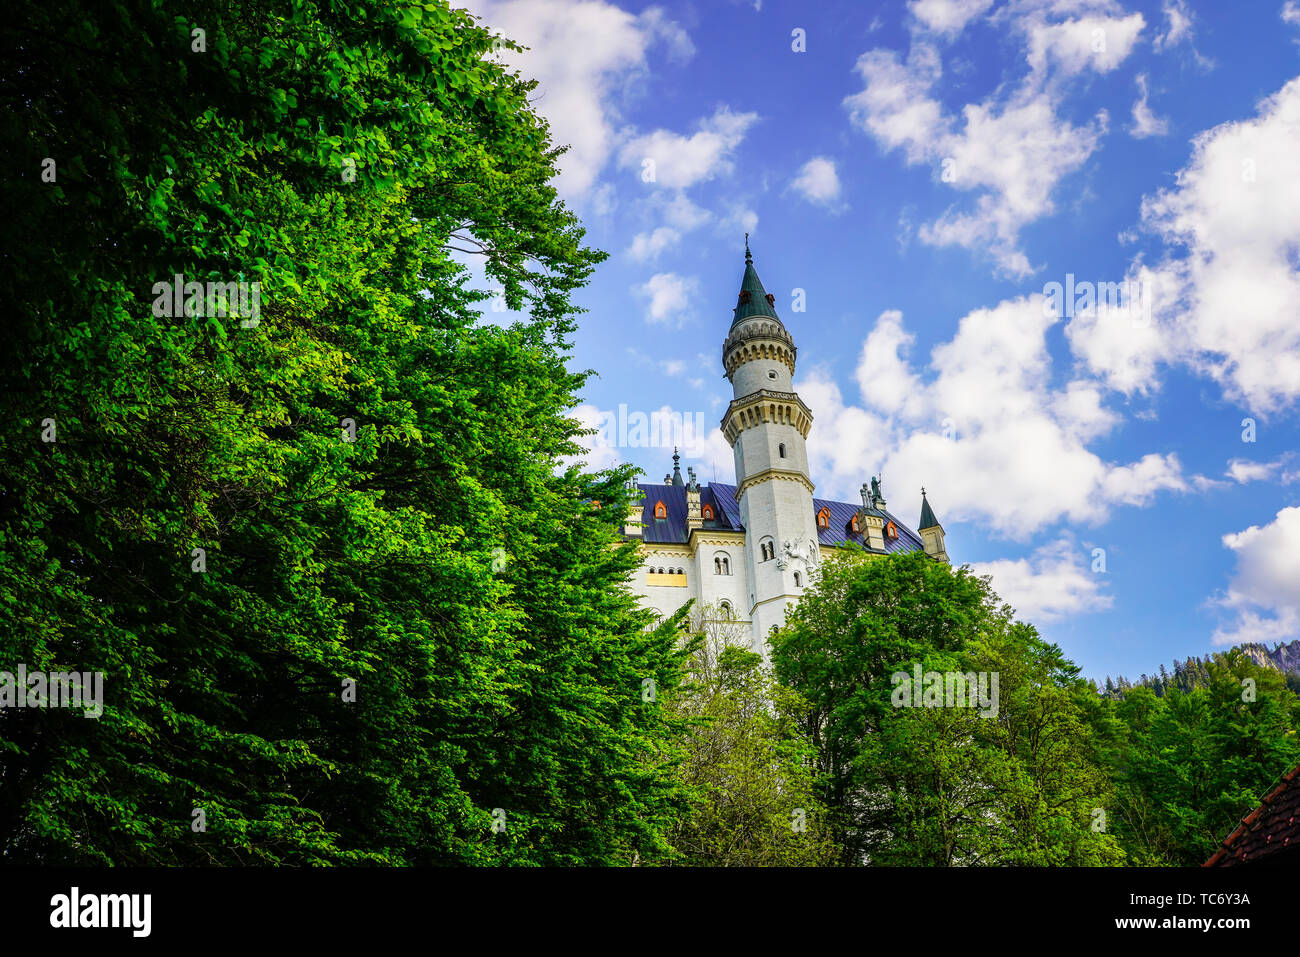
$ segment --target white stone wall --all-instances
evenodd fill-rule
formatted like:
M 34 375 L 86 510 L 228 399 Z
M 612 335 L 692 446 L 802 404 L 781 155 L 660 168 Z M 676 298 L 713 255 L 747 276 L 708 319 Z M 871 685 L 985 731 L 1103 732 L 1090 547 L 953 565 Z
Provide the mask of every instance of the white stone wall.
M 784 363 L 775 359 L 756 359 L 745 363 L 734 371 L 732 381 L 734 397 L 743 397 L 761 389 L 785 392 L 793 392 L 791 371 Z

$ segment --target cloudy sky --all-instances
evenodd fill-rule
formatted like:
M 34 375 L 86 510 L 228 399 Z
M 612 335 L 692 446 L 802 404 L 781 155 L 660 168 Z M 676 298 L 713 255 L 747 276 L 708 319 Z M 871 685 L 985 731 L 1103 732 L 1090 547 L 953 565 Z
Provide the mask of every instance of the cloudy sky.
M 819 496 L 856 502 L 859 485 L 879 471 L 891 510 L 915 524 L 923 484 L 946 531 L 949 554 L 992 576 L 998 592 L 1094 677 L 1152 672 L 1162 663 L 1249 640 L 1272 642 L 1300 635 L 1300 0 L 991 0 L 607 2 L 603 0 L 474 0 L 466 5 L 496 30 L 531 48 L 507 61 L 540 81 L 535 103 L 567 151 L 559 190 L 588 226 L 590 243 L 611 253 L 578 300 L 586 308 L 573 363 L 597 371 L 576 414 L 595 425 L 604 412 L 672 410 L 708 426 L 683 454 L 703 480 L 734 481 L 731 453 L 715 426 L 731 397 L 719 356 L 743 270 L 743 234 L 748 230 L 757 268 L 799 350 L 796 387 L 816 417 L 808 445 Z M 671 467 L 671 448 L 617 447 L 596 440 L 590 462 L 632 461 L 656 481 Z

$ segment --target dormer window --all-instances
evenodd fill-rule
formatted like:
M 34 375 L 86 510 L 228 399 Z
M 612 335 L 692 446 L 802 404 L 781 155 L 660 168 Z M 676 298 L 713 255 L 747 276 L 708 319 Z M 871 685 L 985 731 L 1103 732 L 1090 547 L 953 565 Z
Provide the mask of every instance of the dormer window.
M 851 520 L 851 529 L 853 533 L 860 533 L 860 521 L 858 515 L 855 513 Z
M 666 507 L 662 501 L 656 503 L 654 510 L 654 517 L 657 519 L 667 519 L 667 511 Z
M 711 505 L 705 504 L 702 508 L 702 517 L 706 520 L 714 520 L 714 511 Z
M 891 521 L 885 525 L 885 534 L 887 538 L 894 539 L 898 537 L 897 526 Z
M 830 512 L 828 508 L 824 507 L 817 513 L 817 525 L 819 529 L 825 529 L 829 528 L 830 518 Z
M 742 290 L 739 295 L 739 304 L 743 305 L 751 303 L 751 292 L 748 290 Z
M 769 293 L 765 297 L 767 301 L 770 306 L 774 306 L 775 298 L 774 294 Z

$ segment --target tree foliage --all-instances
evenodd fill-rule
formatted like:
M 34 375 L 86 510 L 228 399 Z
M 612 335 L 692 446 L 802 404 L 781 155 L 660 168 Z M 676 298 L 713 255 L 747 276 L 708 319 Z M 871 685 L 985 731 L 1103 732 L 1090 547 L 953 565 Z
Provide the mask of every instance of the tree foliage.
M 684 800 L 674 776 L 674 719 L 640 697 L 644 679 L 673 689 L 680 664 L 672 624 L 653 630 L 620 583 L 637 559 L 618 537 L 628 474 L 583 475 L 560 464 L 577 450 L 571 409 L 586 376 L 565 365 L 577 310 L 569 299 L 601 259 L 551 186 L 557 152 L 527 98 L 533 85 L 498 65 L 489 32 L 445 3 L 118 0 L 76 6 L 23 1 L 0 23 L 4 141 L 12 147 L 0 291 L 11 323 L 0 374 L 0 666 L 105 672 L 106 710 L 98 721 L 51 709 L 0 713 L 0 852 L 9 860 L 79 863 L 613 863 L 668 854 L 664 833 Z M 260 282 L 260 315 L 156 314 L 155 282 Z M 520 319 L 507 326 L 484 323 L 465 261 L 475 257 Z
M 817 750 L 820 794 L 830 809 L 830 823 L 844 863 L 944 866 L 986 864 L 1058 865 L 1119 863 L 1122 855 L 1112 837 L 1094 826 L 1094 810 L 1110 804 L 1110 783 L 1089 752 L 1089 730 L 1079 698 L 1089 692 L 1076 667 L 997 601 L 986 580 L 914 552 L 873 559 L 848 558 L 826 564 L 821 583 L 807 594 L 772 641 L 776 676 L 810 702 L 805 731 Z M 918 688 L 916 706 L 900 706 L 898 673 L 911 677 L 919 664 L 921 673 L 989 675 L 998 677 L 996 708 L 922 699 Z
M 680 775 L 691 796 L 689 808 L 669 834 L 680 864 L 690 866 L 812 866 L 833 863 L 834 849 L 825 825 L 825 809 L 813 792 L 814 754 L 798 723 L 808 707 L 795 692 L 776 683 L 761 654 L 749 649 L 749 625 L 722 618 L 712 606 L 706 606 L 692 615 L 687 682 L 668 704 L 672 712 L 690 724 Z
M 1260 666 L 1239 649 L 1201 660 L 1196 669 L 1201 675 L 1189 692 L 1170 683 L 1162 696 L 1147 686 L 1132 687 L 1121 696 L 1099 700 L 1091 715 L 1100 754 L 1116 785 L 1115 831 L 1134 864 L 1200 866 L 1282 775 L 1300 763 L 1300 703 L 1278 670 Z

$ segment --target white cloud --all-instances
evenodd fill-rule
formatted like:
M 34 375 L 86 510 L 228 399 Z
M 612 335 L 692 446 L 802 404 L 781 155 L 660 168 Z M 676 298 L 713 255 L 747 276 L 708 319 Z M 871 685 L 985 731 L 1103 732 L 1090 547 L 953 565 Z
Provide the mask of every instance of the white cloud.
M 919 380 L 912 372 L 907 361 L 907 355 L 915 337 L 903 329 L 901 311 L 890 310 L 880 314 L 875 327 L 865 340 L 856 371 L 856 379 L 862 395 L 870 405 L 887 414 L 907 412 L 914 416 L 920 411 L 918 405 L 923 399 L 923 390 Z
M 1026 58 L 1035 74 L 1044 74 L 1051 70 L 1062 76 L 1072 76 L 1090 69 L 1104 74 L 1114 70 L 1132 51 L 1146 22 L 1141 14 L 1135 13 L 1125 17 L 1112 17 L 1101 15 L 1090 15 L 1061 22 L 1049 23 L 1037 15 L 1027 17 L 1018 24 L 1026 35 L 1028 47 Z
M 1087 446 L 1112 431 L 1121 418 L 1103 406 L 1099 386 L 1083 379 L 1054 386 L 1046 333 L 1057 320 L 1045 314 L 1043 296 L 1032 296 L 973 311 L 962 319 L 954 338 L 931 349 L 928 377 L 923 378 L 906 355 L 912 341 L 896 311 L 883 313 L 866 340 L 856 371 L 864 407 L 849 406 L 828 374 L 814 368 L 796 387 L 818 416 L 808 445 L 815 472 L 834 494 L 852 495 L 867 475 L 883 470 L 888 486 L 919 502 L 918 487 L 927 484 L 943 504 L 943 519 L 980 521 L 997 536 L 1021 540 L 1057 521 L 1099 522 L 1117 505 L 1145 505 L 1162 491 L 1185 491 L 1189 488 L 1176 455 L 1147 454 L 1129 463 L 1107 462 Z
M 502 51 L 502 61 L 539 81 L 533 105 L 549 122 L 555 144 L 570 146 L 558 162 L 561 172 L 556 185 L 565 196 L 584 196 L 593 186 L 618 142 L 616 98 L 630 85 L 643 78 L 648 68 L 647 53 L 655 44 L 663 44 L 674 59 L 686 58 L 694 51 L 688 36 L 656 6 L 636 16 L 602 0 L 461 0 L 458 4 L 478 16 L 492 29 L 530 49 L 522 52 Z
M 648 299 L 646 318 L 651 324 L 681 324 L 690 313 L 699 293 L 699 281 L 693 277 L 683 277 L 673 272 L 655 273 L 645 284 L 633 286 L 632 291 Z
M 636 449 L 644 461 L 646 449 L 659 449 L 665 462 L 669 462 L 673 448 L 679 448 L 682 458 L 682 468 L 698 463 L 697 475 L 703 482 L 717 464 L 725 470 L 718 475 L 725 482 L 730 478 L 731 449 L 719 428 L 703 424 L 711 418 L 698 410 L 680 410 L 666 404 L 655 410 L 636 410 L 621 406 L 616 410 L 604 410 L 590 404 L 581 404 L 570 413 L 584 428 L 594 430 L 592 434 L 581 437 L 576 441 L 587 451 L 576 459 L 592 472 L 629 461 L 629 450 Z M 658 481 L 653 471 L 645 479 L 651 482 Z
M 1166 21 L 1166 27 L 1163 33 L 1158 34 L 1153 41 L 1153 47 L 1157 53 L 1192 39 L 1192 16 L 1186 6 L 1185 0 L 1165 0 L 1163 11 Z
M 1287 23 L 1295 25 L 1300 25 L 1300 0 L 1286 0 L 1282 7 L 1280 15 L 1282 20 Z
M 1155 299 L 1156 319 L 1165 333 L 1143 360 L 1126 357 L 1125 362 L 1181 361 L 1219 382 L 1228 397 L 1261 414 L 1289 407 L 1300 397 L 1300 326 L 1296 305 L 1300 298 L 1300 84 L 1297 77 L 1261 104 L 1256 117 L 1215 127 L 1195 137 L 1191 162 L 1177 174 L 1176 185 L 1143 200 L 1143 223 L 1165 241 L 1169 255 L 1151 270 L 1165 291 Z
M 1020 228 L 1054 211 L 1053 191 L 1062 179 L 1085 164 L 1108 128 L 1108 114 L 1100 110 L 1087 126 L 1077 126 L 1057 113 L 1065 92 L 1059 77 L 1068 77 L 1088 68 L 1103 72 L 1113 69 L 1131 50 L 1144 23 L 1139 14 L 1124 18 L 1093 17 L 1049 24 L 1040 11 L 1031 11 L 1015 21 L 1025 38 L 1031 71 L 1006 96 L 999 92 L 982 101 L 965 104 L 959 117 L 945 111 L 934 90 L 943 75 L 940 53 L 930 44 L 914 38 L 905 61 L 894 51 L 879 49 L 862 54 L 855 67 L 866 86 L 843 101 L 853 123 L 876 139 L 887 150 L 900 149 L 909 165 L 933 164 L 943 184 L 976 194 L 973 207 L 955 208 L 919 229 L 919 238 L 932 245 L 956 245 L 991 254 L 1000 272 L 1021 278 L 1034 270 L 1019 245 Z M 1093 50 L 1094 32 L 1100 28 L 1105 38 L 1102 53 Z
M 570 413 L 570 417 L 576 419 L 584 429 L 597 430 L 592 434 L 578 437 L 575 442 L 586 450 L 585 454 L 574 459 L 566 459 L 563 464 L 568 465 L 578 461 L 589 471 L 599 471 L 620 464 L 621 459 L 616 447 L 608 443 L 606 436 L 600 431 L 602 426 L 602 412 L 598 407 L 585 403 L 578 406 Z
M 983 14 L 992 6 L 993 0 L 911 0 L 908 6 L 909 12 L 926 28 L 934 32 L 951 36 L 960 32 L 970 21 Z
M 1278 512 L 1273 522 L 1263 526 L 1252 526 L 1240 532 L 1223 535 L 1223 544 L 1235 553 L 1237 562 L 1234 576 L 1225 595 L 1218 599 L 1218 604 L 1238 612 L 1237 618 L 1229 627 L 1218 629 L 1212 638 L 1215 645 L 1226 645 L 1249 641 L 1282 640 L 1300 635 L 1300 576 L 1296 573 L 1300 562 L 1300 507 L 1287 507 Z
M 735 113 L 723 105 L 712 116 L 700 122 L 697 131 L 687 137 L 664 128 L 630 139 L 619 151 L 619 165 L 642 171 L 642 177 L 654 176 L 651 182 L 667 188 L 682 189 L 730 170 L 730 158 L 743 139 L 748 129 L 758 118 L 756 113 Z
M 1123 279 L 1133 288 L 1142 288 L 1144 301 L 1150 303 L 1150 315 L 1145 307 L 1130 309 L 1107 302 L 1099 302 L 1089 309 L 1077 311 L 1066 326 L 1066 335 L 1073 352 L 1089 370 L 1112 388 L 1127 395 L 1152 393 L 1158 389 L 1158 363 L 1171 355 L 1172 320 L 1166 315 L 1163 321 L 1157 319 L 1156 303 L 1174 298 L 1173 286 L 1164 276 L 1139 265 Z M 1087 277 L 1095 286 L 1106 280 Z
M 1038 549 L 1029 558 L 1009 559 L 971 564 L 976 574 L 991 576 L 993 589 L 1003 600 L 1014 608 L 1018 619 L 1031 623 L 1058 621 L 1068 616 L 1110 608 L 1114 600 L 1102 590 L 1103 579 L 1091 572 L 1084 555 L 1070 536 L 1063 536 L 1057 540 Z
M 791 185 L 797 191 L 811 202 L 832 208 L 838 204 L 841 196 L 841 186 L 834 161 L 828 158 L 819 156 L 811 159 L 801 167 L 799 173 Z
M 1164 136 L 1168 131 L 1168 121 L 1156 116 L 1148 104 L 1148 83 L 1146 74 L 1140 74 L 1137 78 L 1137 84 L 1139 91 L 1139 95 L 1132 108 L 1133 124 L 1129 132 L 1136 138 L 1144 138 L 1154 136 Z
M 652 232 L 636 234 L 628 251 L 629 256 L 635 260 L 642 261 L 653 260 L 665 249 L 675 245 L 681 239 L 681 234 L 675 229 L 666 226 L 655 228 Z
M 1234 459 L 1229 462 L 1225 476 L 1240 484 L 1244 484 L 1254 481 L 1265 481 L 1271 479 L 1278 471 L 1282 464 L 1281 460 L 1270 463 L 1264 463 L 1241 459 Z

